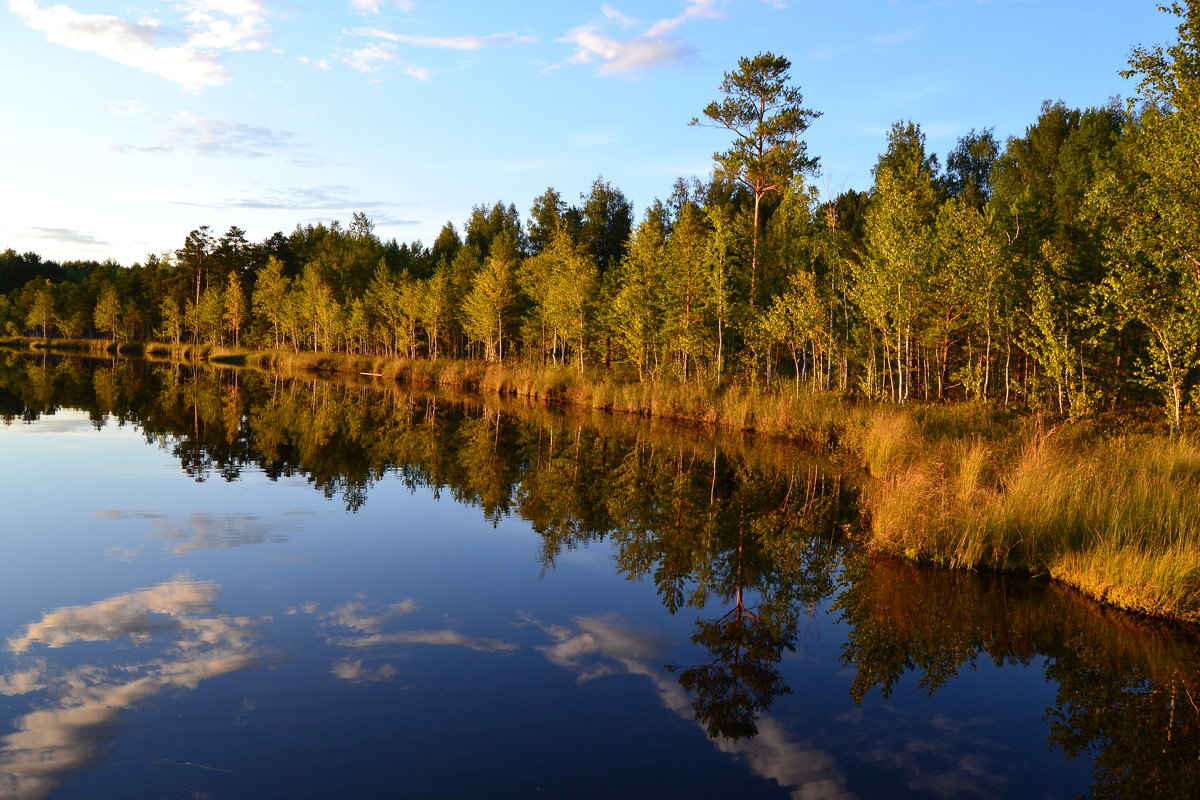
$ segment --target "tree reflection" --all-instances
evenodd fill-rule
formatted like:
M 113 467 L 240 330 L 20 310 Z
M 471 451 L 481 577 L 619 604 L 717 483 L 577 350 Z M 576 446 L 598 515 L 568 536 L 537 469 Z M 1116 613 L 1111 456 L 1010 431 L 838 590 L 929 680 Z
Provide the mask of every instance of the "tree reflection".
M 694 716 L 714 738 L 750 737 L 776 698 L 790 691 L 782 661 L 801 641 L 802 627 L 829 596 L 848 633 L 841 658 L 854 672 L 849 694 L 859 704 L 876 688 L 886 698 L 907 674 L 930 694 L 976 663 L 1041 666 L 1057 687 L 1056 704 L 1046 712 L 1049 740 L 1067 756 L 1092 755 L 1096 797 L 1187 796 L 1200 780 L 1200 645 L 1194 632 L 1101 609 L 1070 591 L 1034 581 L 933 570 L 873 558 L 845 547 L 840 531 L 855 522 L 854 485 L 826 461 L 764 442 L 649 427 L 640 422 L 553 414 L 536 406 L 460 401 L 388 387 L 139 362 L 101 363 L 0 354 L 0 419 L 34 420 L 63 406 L 85 409 L 96 424 L 132 424 L 197 480 L 235 480 L 248 468 L 274 479 L 302 476 L 317 490 L 357 511 L 384 476 L 471 504 L 493 523 L 512 514 L 527 520 L 540 537 L 542 566 L 550 570 L 562 553 L 607 538 L 620 575 L 652 584 L 667 611 L 697 614 L 692 640 L 703 655 L 673 672 L 691 698 Z
M 769 709 L 775 697 L 792 692 L 778 668 L 785 652 L 794 650 L 802 614 L 811 614 L 819 602 L 832 591 L 840 544 L 841 481 L 811 465 L 805 474 L 796 469 L 781 475 L 769 475 L 741 464 L 725 481 L 734 491 L 719 503 L 714 495 L 709 501 L 718 508 L 730 508 L 728 524 L 715 530 L 717 542 L 705 578 L 723 600 L 734 605 L 717 619 L 699 619 L 691 641 L 706 648 L 712 659 L 707 663 L 679 670 L 680 684 L 694 695 L 693 710 L 711 736 L 733 739 L 755 736 L 758 716 Z M 758 597 L 757 606 L 748 605 L 747 595 Z M 716 458 L 712 485 L 716 486 Z
M 1046 583 L 938 571 L 857 555 L 848 561 L 844 588 L 835 606 L 851 629 L 842 660 L 857 670 L 850 689 L 857 704 L 875 687 L 887 698 L 903 674 L 916 673 L 920 687 L 933 694 L 965 667 L 986 659 L 996 664 L 1044 662 L 1046 678 L 1057 684 L 1055 707 L 1046 710 L 1050 741 L 1070 757 L 1090 755 L 1095 759 L 1092 793 L 1096 798 L 1193 797 L 1200 782 L 1200 640 L 1193 629 L 1170 626 L 1102 608 L 1071 591 Z

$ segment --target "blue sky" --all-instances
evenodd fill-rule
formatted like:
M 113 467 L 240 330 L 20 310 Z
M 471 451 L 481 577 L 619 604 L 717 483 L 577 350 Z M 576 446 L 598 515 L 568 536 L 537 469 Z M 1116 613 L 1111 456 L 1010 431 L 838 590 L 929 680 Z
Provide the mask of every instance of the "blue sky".
M 727 146 L 720 131 L 689 127 L 738 58 L 767 50 L 788 57 L 807 107 L 822 112 L 805 137 L 823 167 L 815 181 L 825 194 L 870 186 L 870 171 L 892 122 L 910 118 L 926 130 L 929 148 L 943 155 L 971 128 L 994 127 L 998 139 L 1023 133 L 1046 98 L 1085 108 L 1134 89 L 1118 76 L 1132 46 L 1172 40 L 1175 22 L 1151 0 L 622 0 L 608 2 L 436 0 L 63 0 L 7 0 L 0 14 L 0 186 L 0 245 L 61 260 L 110 257 L 127 264 L 180 247 L 189 231 L 207 223 L 217 234 L 236 224 L 254 241 L 303 223 L 369 214 L 382 237 L 430 243 L 446 220 L 461 226 L 473 205 L 512 201 L 525 216 L 534 198 L 551 185 L 572 202 L 601 174 L 630 197 L 638 214 L 680 176 L 708 175 L 712 153 Z

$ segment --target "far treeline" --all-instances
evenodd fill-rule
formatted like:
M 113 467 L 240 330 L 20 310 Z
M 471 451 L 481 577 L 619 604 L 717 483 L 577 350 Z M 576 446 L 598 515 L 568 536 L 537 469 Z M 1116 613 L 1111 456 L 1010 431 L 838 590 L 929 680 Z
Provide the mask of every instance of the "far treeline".
M 448 222 L 431 245 L 380 240 L 366 214 L 355 214 L 350 224 L 306 225 L 253 244 L 236 225 L 220 236 L 204 225 L 191 232 L 179 249 L 126 268 L 112 262 L 59 264 L 9 250 L 0 254 L 0 328 L 9 335 L 224 345 L 431 359 L 456 358 L 531 364 L 558 363 L 639 381 L 779 383 L 887 400 L 996 400 L 1078 416 L 1120 403 L 1161 403 L 1174 429 L 1200 400 L 1200 0 L 1187 0 L 1164 9 L 1179 19 L 1177 42 L 1165 47 L 1135 47 L 1125 75 L 1136 80 L 1137 97 L 1081 110 L 1048 100 L 1024 135 L 999 143 L 990 128 L 970 131 L 942 161 L 928 150 L 920 125 L 905 120 L 892 125 L 869 191 L 848 191 L 822 202 L 811 181 L 819 166 L 801 137 L 820 114 L 804 108 L 787 59 L 770 53 L 741 59 L 693 125 L 725 129 L 731 140 L 707 182 L 679 179 L 666 201 L 654 201 L 636 224 L 632 204 L 620 190 L 599 177 L 574 206 L 552 187 L 534 201 L 525 221 L 514 204 L 478 205 L 460 230 Z

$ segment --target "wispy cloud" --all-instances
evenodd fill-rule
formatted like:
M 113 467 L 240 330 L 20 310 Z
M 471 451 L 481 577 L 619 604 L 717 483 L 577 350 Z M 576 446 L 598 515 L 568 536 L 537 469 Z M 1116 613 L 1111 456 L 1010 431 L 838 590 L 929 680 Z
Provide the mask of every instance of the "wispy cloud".
M 113 144 L 110 149 L 122 153 L 172 153 L 182 149 L 189 150 L 206 157 L 225 157 L 258 158 L 275 155 L 302 147 L 294 133 L 234 121 L 203 118 L 188 111 L 181 111 L 172 115 L 173 125 L 155 145 Z
M 9 0 L 9 9 L 29 27 L 42 33 L 53 43 L 76 50 L 94 53 L 117 63 L 159 76 L 190 92 L 227 83 L 231 77 L 221 61 L 222 53 L 262 49 L 260 38 L 265 35 L 266 12 L 257 0 L 178 0 L 169 7 L 179 16 L 174 28 L 155 17 L 143 17 L 135 21 L 112 15 L 82 13 L 62 4 L 43 9 L 35 0 Z
M 404 57 L 399 46 L 405 45 L 413 47 L 472 52 L 494 47 L 509 47 L 520 46 L 538 41 L 537 36 L 509 32 L 484 35 L 430 36 L 397 33 L 377 27 L 346 29 L 343 34 L 369 40 L 362 46 L 340 51 L 335 55 L 340 61 L 355 70 L 364 74 L 376 73 L 385 67 L 399 68 L 403 73 L 421 81 L 429 81 L 433 76 L 433 71 L 423 66 L 416 65 Z
M 389 42 L 370 43 L 360 48 L 356 48 L 338 54 L 339 60 L 356 71 L 366 74 L 376 72 L 385 64 L 399 61 L 395 46 Z
M 601 6 L 601 12 L 605 17 L 618 23 L 624 27 L 631 27 L 637 24 L 638 20 L 628 16 L 606 3 Z
M 695 49 L 670 33 L 690 21 L 700 19 L 717 19 L 723 15 L 719 7 L 721 0 L 687 0 L 679 15 L 654 21 L 644 32 L 631 37 L 617 38 L 606 31 L 614 24 L 624 28 L 634 27 L 638 21 L 606 4 L 600 9 L 605 21 L 593 21 L 573 28 L 556 41 L 574 46 L 574 52 L 561 62 L 545 67 L 542 72 L 554 71 L 566 64 L 579 65 L 596 64 L 596 73 L 605 76 L 629 76 L 685 61 L 695 55 Z
M 354 195 L 350 187 L 341 184 L 307 188 L 292 188 L 271 190 L 261 195 L 229 198 L 206 202 L 188 201 L 173 201 L 173 204 L 225 210 L 230 209 L 301 210 L 334 211 L 361 210 L 393 207 L 405 204 L 389 201 L 367 200 Z
M 872 43 L 885 46 L 911 40 L 919 37 L 923 29 L 920 27 L 903 31 L 877 35 L 871 38 Z
M 538 41 L 536 36 L 511 33 L 501 33 L 484 36 L 456 36 L 440 37 L 399 34 L 376 28 L 354 29 L 345 32 L 352 35 L 414 45 L 422 47 L 468 51 L 473 51 L 496 46 L 517 46 Z
M 349 4 L 351 9 L 357 12 L 365 14 L 380 14 L 383 4 L 382 0 L 350 0 Z M 398 0 L 393 4 L 405 12 L 412 12 L 416 7 L 416 3 L 411 0 Z
M 80 231 L 64 228 L 42 227 L 32 227 L 27 229 L 25 235 L 30 237 L 74 244 L 105 246 L 111 244 L 94 236 Z
M 311 59 L 305 56 L 301 56 L 296 58 L 298 62 L 305 65 L 311 65 L 321 70 L 326 71 L 332 69 L 332 66 L 327 59 Z
M 719 19 L 722 15 L 717 8 L 717 0 L 687 0 L 684 10 L 675 17 L 664 19 L 654 23 L 645 35 L 651 37 L 658 36 L 671 30 L 688 21 L 695 19 Z

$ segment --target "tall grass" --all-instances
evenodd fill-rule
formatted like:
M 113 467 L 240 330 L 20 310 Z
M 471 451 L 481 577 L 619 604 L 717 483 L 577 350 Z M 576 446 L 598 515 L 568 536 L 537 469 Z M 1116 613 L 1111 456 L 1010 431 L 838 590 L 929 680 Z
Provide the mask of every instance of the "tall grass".
M 873 413 L 864 430 L 862 456 L 874 478 L 864 500 L 868 541 L 873 548 L 954 567 L 1012 569 L 1048 575 L 1114 605 L 1146 613 L 1200 621 L 1200 444 L 1194 439 L 1147 433 L 1107 437 L 1092 426 L 1046 431 L 1034 422 L 982 427 L 992 438 L 979 433 L 965 438 L 940 435 L 909 415 L 895 411 Z
M 406 384 L 448 387 L 485 393 L 526 397 L 544 401 L 653 418 L 660 418 L 742 431 L 752 431 L 825 445 L 836 443 L 847 426 L 852 406 L 836 394 L 815 392 L 796 395 L 789 386 L 782 389 L 736 384 L 719 388 L 706 383 L 646 382 L 623 381 L 603 373 L 582 373 L 572 366 L 517 363 L 505 364 L 446 359 L 437 361 L 398 359 L 271 350 L 247 354 L 246 364 L 276 372 L 295 373 L 314 371 L 364 374 Z M 203 357 L 216 360 L 215 351 Z

